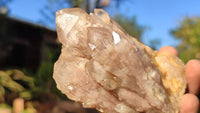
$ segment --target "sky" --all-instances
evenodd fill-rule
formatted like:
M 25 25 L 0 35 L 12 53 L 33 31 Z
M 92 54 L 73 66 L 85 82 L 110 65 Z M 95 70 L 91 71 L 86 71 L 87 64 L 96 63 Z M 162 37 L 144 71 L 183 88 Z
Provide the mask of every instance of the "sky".
M 113 4 L 115 0 L 110 0 L 112 1 L 110 6 L 107 10 L 110 15 L 115 15 L 113 14 L 119 13 L 129 17 L 136 16 L 137 23 L 142 26 L 144 26 L 148 28 L 144 33 L 143 37 L 142 38 L 143 43 L 150 45 L 150 40 L 156 39 L 160 39 L 160 43 L 157 47 L 158 50 L 160 47 L 169 45 L 174 47 L 180 43 L 180 41 L 176 40 L 175 39 L 170 33 L 170 31 L 178 27 L 179 26 L 182 19 L 187 16 L 191 17 L 195 16 L 199 16 L 200 18 L 200 0 L 121 0 L 123 1 L 117 9 Z M 47 5 L 47 0 L 13 0 L 8 6 L 10 9 L 10 16 L 24 20 L 36 23 L 38 23 L 38 21 L 42 19 L 41 15 L 40 10 L 44 8 L 45 5 Z M 55 24 L 53 23 L 48 25 L 50 26 L 48 27 L 55 28 Z

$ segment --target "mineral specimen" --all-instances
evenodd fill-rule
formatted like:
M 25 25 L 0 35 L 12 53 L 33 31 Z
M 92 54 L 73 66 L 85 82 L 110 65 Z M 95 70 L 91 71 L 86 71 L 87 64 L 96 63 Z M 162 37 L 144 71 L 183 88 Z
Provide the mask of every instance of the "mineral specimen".
M 82 103 L 84 107 L 95 108 L 102 112 L 109 113 L 179 113 L 180 102 L 185 90 L 186 84 L 184 69 L 184 64 L 177 57 L 166 54 L 161 54 L 142 44 L 130 36 L 114 21 L 113 21 L 105 11 L 101 9 L 95 9 L 93 13 L 88 14 L 79 8 L 71 8 L 69 9 L 65 9 L 59 10 L 56 14 L 56 23 L 58 36 L 59 40 L 62 44 L 62 52 L 54 67 L 54 74 L 53 76 L 57 84 L 57 87 L 72 100 Z

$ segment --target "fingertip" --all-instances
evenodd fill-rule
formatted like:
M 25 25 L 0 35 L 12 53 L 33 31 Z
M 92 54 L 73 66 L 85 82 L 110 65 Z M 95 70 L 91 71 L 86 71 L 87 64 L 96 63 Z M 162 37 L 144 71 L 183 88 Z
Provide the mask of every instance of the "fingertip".
M 177 51 L 174 47 L 169 46 L 165 46 L 161 48 L 160 49 L 158 52 L 163 53 L 167 53 L 173 55 L 178 56 L 178 52 Z
M 199 101 L 197 97 L 194 95 L 189 93 L 184 95 L 182 100 L 180 109 L 180 113 L 197 113 L 199 106 Z
M 200 61 L 195 59 L 191 59 L 193 60 L 188 61 L 186 65 L 186 68 L 190 69 L 190 71 L 193 70 L 191 71 L 196 71 L 194 72 L 200 74 Z
M 200 86 L 200 61 L 198 60 L 193 59 L 193 60 L 188 61 L 185 68 L 186 77 L 188 84 L 188 89 L 189 93 L 197 94 L 199 90 Z

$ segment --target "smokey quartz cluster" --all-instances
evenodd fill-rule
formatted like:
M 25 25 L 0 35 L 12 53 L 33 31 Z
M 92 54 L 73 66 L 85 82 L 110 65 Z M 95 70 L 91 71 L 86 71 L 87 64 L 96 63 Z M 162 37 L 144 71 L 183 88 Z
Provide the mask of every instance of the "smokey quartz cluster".
M 65 9 L 59 10 L 56 14 L 56 24 L 59 41 L 62 43 L 62 51 L 60 56 L 54 67 L 54 74 L 53 76 L 59 89 L 71 99 L 78 102 L 81 102 L 84 107 L 95 108 L 101 112 L 110 113 L 178 113 L 181 99 L 184 93 L 186 85 L 184 70 L 184 64 L 177 57 L 166 54 L 160 54 L 139 42 L 130 36 L 114 21 L 113 21 L 105 11 L 101 9 L 95 9 L 93 13 L 88 14 L 79 8 L 71 8 L 69 9 Z

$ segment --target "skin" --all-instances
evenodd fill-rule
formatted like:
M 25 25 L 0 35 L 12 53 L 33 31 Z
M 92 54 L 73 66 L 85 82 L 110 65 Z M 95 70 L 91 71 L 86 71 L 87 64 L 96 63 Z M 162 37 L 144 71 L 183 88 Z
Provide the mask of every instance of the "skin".
M 188 61 L 185 67 L 186 78 L 187 82 L 187 87 L 188 91 L 187 92 L 183 97 L 180 109 L 180 113 L 197 113 L 198 111 L 199 105 L 199 101 L 196 95 L 199 91 L 200 87 L 200 61 L 198 60 L 193 59 L 193 60 Z M 178 53 L 176 49 L 172 47 L 168 46 L 164 46 L 166 47 L 162 47 L 158 52 L 164 52 L 168 53 L 172 55 L 178 56 Z

